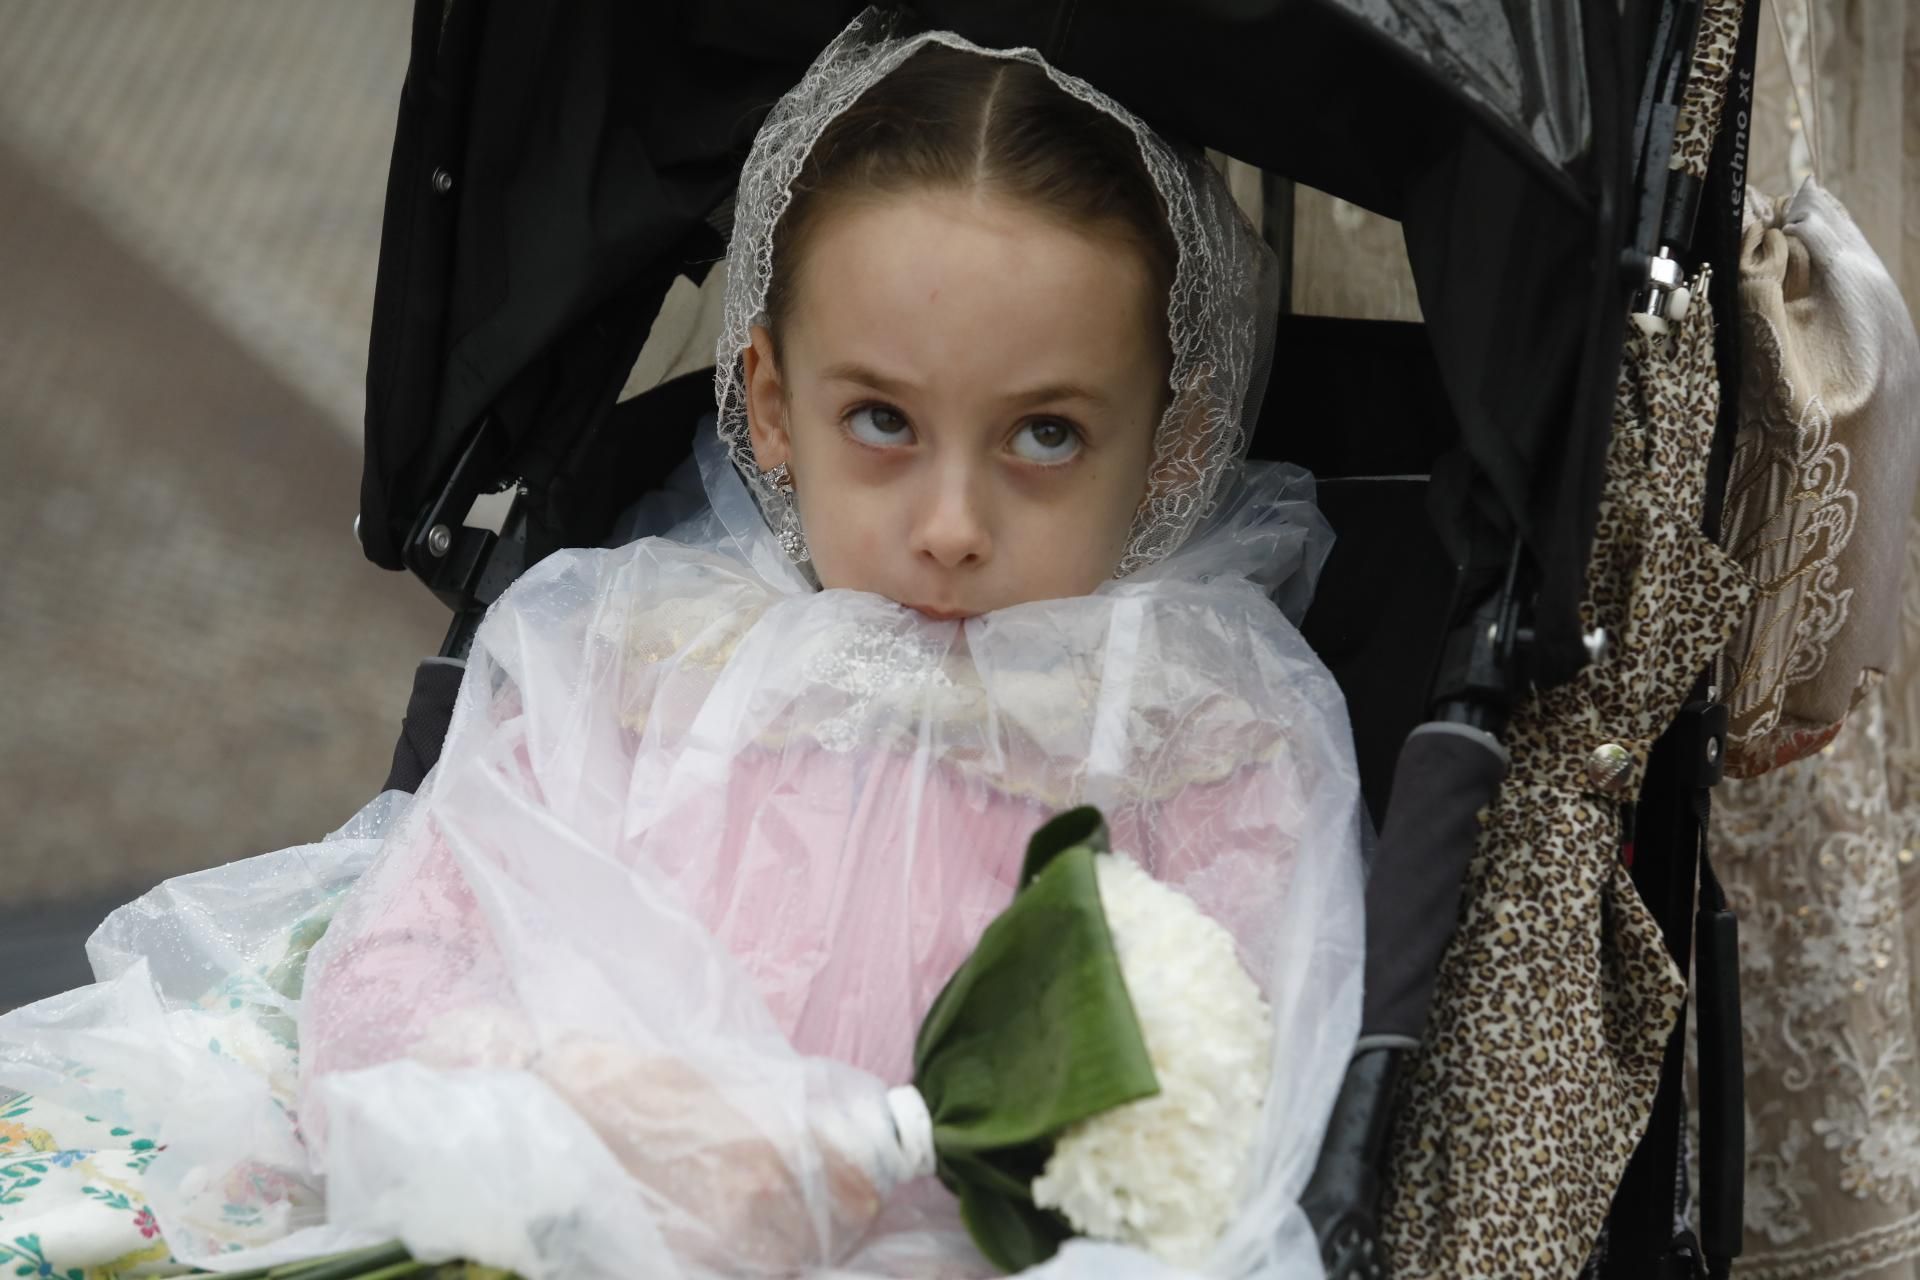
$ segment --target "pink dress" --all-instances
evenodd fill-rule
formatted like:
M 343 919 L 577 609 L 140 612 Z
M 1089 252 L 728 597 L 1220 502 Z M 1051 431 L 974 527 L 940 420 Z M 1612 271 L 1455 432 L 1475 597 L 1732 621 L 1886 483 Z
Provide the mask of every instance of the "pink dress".
M 911 1082 L 913 1035 L 940 989 L 1012 896 L 1028 838 L 1058 810 L 1035 799 L 971 786 L 941 768 L 916 778 L 910 760 L 837 756 L 820 750 L 799 762 L 751 754 L 737 761 L 714 811 L 722 816 L 717 840 L 707 820 L 668 821 L 636 843 L 657 858 L 687 908 L 746 974 L 779 1029 L 800 1053 L 845 1062 L 892 1084 Z M 445 845 L 422 832 L 432 849 L 386 900 L 378 917 L 342 957 L 321 968 L 306 994 L 308 1065 L 317 1073 L 383 1062 L 452 1011 L 495 1002 L 503 980 L 484 915 Z M 1113 840 L 1163 877 L 1202 885 L 1229 922 L 1247 918 L 1245 903 L 1267 900 L 1284 887 L 1290 845 L 1284 832 L 1251 824 L 1222 831 L 1236 807 L 1256 815 L 1258 778 L 1236 776 L 1195 788 L 1155 812 L 1156 824 L 1173 832 L 1207 831 L 1232 867 L 1206 857 L 1189 839 L 1183 849 L 1164 849 L 1132 812 L 1114 815 Z M 919 791 L 914 811 L 889 802 L 910 789 Z M 848 854 L 855 844 L 883 854 L 873 861 Z M 912 851 L 886 867 L 886 851 Z

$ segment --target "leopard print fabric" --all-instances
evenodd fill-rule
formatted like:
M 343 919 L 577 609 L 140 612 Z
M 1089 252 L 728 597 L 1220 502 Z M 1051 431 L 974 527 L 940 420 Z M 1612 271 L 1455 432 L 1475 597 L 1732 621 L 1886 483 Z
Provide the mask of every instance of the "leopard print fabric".
M 1394 1277 L 1575 1276 L 1597 1239 L 1617 1183 L 1648 1119 L 1665 1048 L 1686 994 L 1657 927 L 1620 861 L 1620 796 L 1636 794 L 1652 743 L 1677 713 L 1698 674 L 1725 643 L 1754 591 L 1743 571 L 1700 532 L 1707 466 L 1718 406 L 1710 308 L 1698 305 L 1672 339 L 1650 339 L 1634 330 L 1626 344 L 1583 619 L 1612 636 L 1611 656 L 1570 683 L 1534 696 L 1517 710 L 1507 736 L 1513 763 L 1471 865 L 1459 929 L 1441 966 L 1430 1027 L 1400 1117 L 1384 1224 Z M 1589 759 L 1605 743 L 1625 747 L 1628 764 L 1611 789 L 1589 777 Z
M 1683 93 L 1670 168 L 1704 180 L 1725 103 L 1744 5 L 1742 0 L 1707 0 L 1701 15 L 1690 76 Z M 1744 0 L 1756 4 L 1762 0 Z

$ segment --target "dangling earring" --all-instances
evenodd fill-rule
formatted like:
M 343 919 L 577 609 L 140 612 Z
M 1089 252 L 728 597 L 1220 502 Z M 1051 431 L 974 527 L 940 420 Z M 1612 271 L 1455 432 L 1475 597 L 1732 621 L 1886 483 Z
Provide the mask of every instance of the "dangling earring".
M 772 519 L 780 546 L 789 559 L 798 565 L 810 561 L 810 552 L 806 542 L 799 515 L 793 485 L 787 464 L 783 463 L 762 473 L 762 477 L 775 497 Z

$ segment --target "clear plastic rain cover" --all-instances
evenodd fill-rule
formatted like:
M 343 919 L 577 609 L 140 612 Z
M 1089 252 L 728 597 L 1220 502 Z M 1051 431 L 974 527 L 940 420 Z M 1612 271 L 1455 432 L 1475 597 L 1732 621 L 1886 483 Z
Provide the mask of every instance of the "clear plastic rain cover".
M 89 944 L 100 983 L 0 1017 L 0 1084 L 149 1134 L 162 1148 L 141 1185 L 177 1258 L 207 1265 L 297 1256 L 400 1237 L 421 1257 L 480 1256 L 529 1276 L 991 1273 L 962 1230 L 951 1195 L 929 1178 L 883 1192 L 889 1088 L 909 1079 L 914 1031 L 940 986 L 1012 894 L 1027 838 L 1052 813 L 1079 802 L 1101 805 L 1119 847 L 1227 926 L 1274 1013 L 1275 1050 L 1250 1182 L 1206 1271 L 1233 1276 L 1318 1276 L 1311 1234 L 1296 1205 L 1357 1028 L 1363 936 L 1355 770 L 1340 691 L 1268 594 L 1277 577 L 1305 578 L 1325 548 L 1301 472 L 1249 467 L 1199 535 L 1154 567 L 1080 598 L 1021 605 L 962 623 L 936 622 L 875 595 L 811 589 L 785 559 L 716 437 L 701 444 L 714 511 L 667 539 L 553 555 L 511 587 L 480 629 L 442 759 L 416 799 L 392 794 L 332 839 L 185 877 L 116 912 Z M 1133 1250 L 1076 1241 L 1043 1269 L 1057 1275 L 1175 1274 Z

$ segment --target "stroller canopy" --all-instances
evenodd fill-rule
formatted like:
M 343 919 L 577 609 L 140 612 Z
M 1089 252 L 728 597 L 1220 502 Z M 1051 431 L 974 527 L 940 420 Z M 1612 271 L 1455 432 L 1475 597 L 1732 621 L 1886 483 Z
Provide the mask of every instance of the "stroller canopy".
M 595 0 L 553 7 L 419 0 L 390 179 L 370 358 L 361 542 L 377 564 L 423 570 L 430 512 L 447 510 L 449 478 L 460 469 L 474 493 L 516 481 L 527 491 L 530 552 L 600 540 L 634 487 L 621 478 L 636 447 L 611 426 L 613 403 L 674 276 L 700 276 L 723 249 L 730 189 L 763 113 L 862 5 L 844 0 L 695 0 L 647 5 Z M 910 17 L 992 46 L 1032 45 L 1064 69 L 1094 82 L 1167 133 L 1312 185 L 1401 221 L 1442 384 L 1468 463 L 1450 490 L 1456 514 L 1520 538 L 1537 573 L 1535 679 L 1563 680 L 1584 662 L 1577 611 L 1597 497 L 1622 320 L 1620 191 L 1629 176 L 1617 59 L 1623 18 L 1614 0 L 1215 0 L 1171 7 L 1110 0 L 921 0 Z M 1287 423 L 1280 440 L 1311 440 L 1314 423 Z M 1268 416 L 1286 414 L 1285 388 L 1273 389 Z

